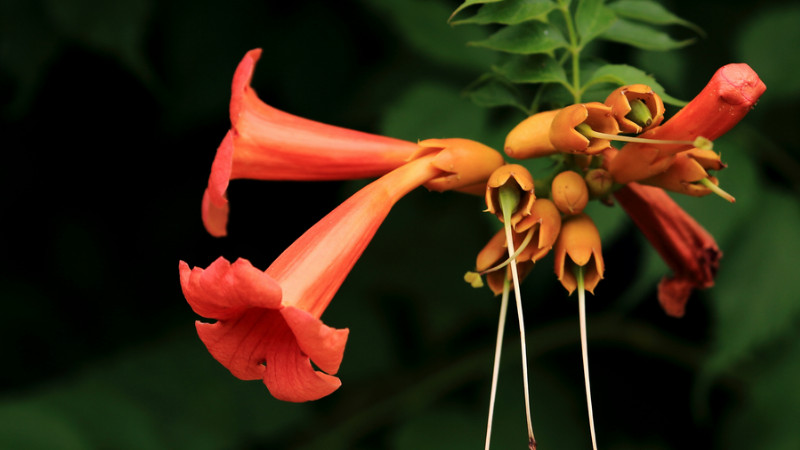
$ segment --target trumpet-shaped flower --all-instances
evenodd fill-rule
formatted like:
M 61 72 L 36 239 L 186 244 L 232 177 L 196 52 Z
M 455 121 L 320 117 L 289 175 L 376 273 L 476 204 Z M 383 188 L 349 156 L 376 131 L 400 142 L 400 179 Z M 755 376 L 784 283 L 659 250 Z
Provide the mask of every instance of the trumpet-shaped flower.
M 233 80 L 230 107 L 231 128 L 218 148 L 202 203 L 202 217 L 207 230 L 214 236 L 225 236 L 229 205 L 225 194 L 230 180 L 237 179 L 282 180 L 338 180 L 366 178 L 380 176 L 404 164 L 419 148 L 415 143 L 328 125 L 285 113 L 262 102 L 249 83 L 262 50 L 256 49 L 247 53 L 236 69 Z
M 631 183 L 615 192 L 615 197 L 674 273 L 671 277 L 664 277 L 658 285 L 658 299 L 663 308 L 669 316 L 679 317 L 683 316 L 688 299 L 693 289 L 713 287 L 715 277 L 722 254 L 712 236 L 677 204 L 660 188 Z
M 766 88 L 756 73 L 746 64 L 730 64 L 718 69 L 704 89 L 688 104 L 672 117 L 661 125 L 644 133 L 639 137 L 657 140 L 673 140 L 691 142 L 700 136 L 713 141 L 726 133 L 750 111 Z M 667 170 L 678 153 L 693 148 L 692 144 L 665 144 L 627 143 L 608 163 L 608 169 L 617 183 L 627 183 L 651 177 Z
M 319 319 L 341 284 L 395 203 L 411 190 L 429 182 L 446 179 L 450 188 L 457 189 L 485 181 L 491 172 L 502 163 L 502 157 L 490 148 L 476 143 L 468 145 L 460 140 L 455 142 L 455 159 L 449 159 L 461 172 L 455 173 L 439 169 L 436 164 L 442 152 L 449 152 L 448 140 L 440 140 L 445 149 L 437 149 L 437 153 L 424 155 L 381 177 L 352 196 L 302 235 L 263 272 L 241 259 L 231 264 L 220 258 L 206 269 L 191 268 L 184 262 L 180 263 L 181 283 L 185 297 L 196 313 L 210 319 L 216 319 L 215 323 L 196 322 L 198 334 L 212 355 L 235 376 L 242 379 L 262 379 L 272 394 L 279 399 L 298 402 L 317 399 L 329 394 L 339 387 L 341 381 L 334 376 L 341 362 L 348 331 L 327 327 Z M 494 166 L 482 164 L 491 159 L 498 161 Z M 460 183 L 453 180 L 452 175 L 459 175 Z M 313 369 L 312 361 L 322 372 Z

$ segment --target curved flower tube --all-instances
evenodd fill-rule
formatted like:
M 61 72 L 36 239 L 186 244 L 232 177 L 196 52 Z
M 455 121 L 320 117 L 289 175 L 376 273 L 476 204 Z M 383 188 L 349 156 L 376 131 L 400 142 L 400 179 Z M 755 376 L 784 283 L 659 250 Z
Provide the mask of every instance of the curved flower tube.
M 458 174 L 444 171 L 435 166 L 439 153 L 420 157 L 383 176 L 357 192 L 302 235 L 263 272 L 241 259 L 232 264 L 221 258 L 206 269 L 191 268 L 184 262 L 180 263 L 181 283 L 185 297 L 196 313 L 207 318 L 216 319 L 215 323 L 196 322 L 198 334 L 214 358 L 240 379 L 262 379 L 273 396 L 282 400 L 297 402 L 319 399 L 339 388 L 340 380 L 333 375 L 338 371 L 348 331 L 329 328 L 320 321 L 321 315 L 395 203 L 410 191 L 428 182 Z M 465 170 L 461 185 L 451 180 L 452 188 L 457 189 L 476 182 L 481 177 L 486 180 L 495 167 L 485 166 L 478 168 L 457 159 L 453 165 Z M 485 153 L 498 153 L 486 146 L 472 146 L 469 150 L 459 153 L 460 157 L 486 161 Z M 315 371 L 310 362 L 316 365 L 323 372 Z
M 683 317 L 685 310 L 685 306 L 693 289 L 712 287 L 722 253 L 711 235 L 677 204 L 660 188 L 631 183 L 615 192 L 614 196 L 674 273 L 672 277 L 663 277 L 658 286 L 658 296 L 659 302 L 667 314 L 674 317 Z
M 209 233 L 217 237 L 225 236 L 228 213 L 228 202 L 225 195 L 230 180 L 242 178 L 264 180 L 337 180 L 367 178 L 383 175 L 405 163 L 418 148 L 415 143 L 328 125 L 282 112 L 262 102 L 250 84 L 256 63 L 261 55 L 261 49 L 248 51 L 234 73 L 230 106 L 231 128 L 218 148 L 202 203 L 203 221 Z
M 691 141 L 701 136 L 713 141 L 723 135 L 739 122 L 753 107 L 767 87 L 747 64 L 729 64 L 718 69 L 704 89 L 688 104 L 672 117 L 661 125 L 643 133 L 640 137 L 649 139 Z M 629 143 L 623 147 L 615 157 L 609 161 L 607 168 L 617 182 L 623 184 L 648 178 L 663 172 L 672 164 L 675 154 L 692 148 L 693 145 Z

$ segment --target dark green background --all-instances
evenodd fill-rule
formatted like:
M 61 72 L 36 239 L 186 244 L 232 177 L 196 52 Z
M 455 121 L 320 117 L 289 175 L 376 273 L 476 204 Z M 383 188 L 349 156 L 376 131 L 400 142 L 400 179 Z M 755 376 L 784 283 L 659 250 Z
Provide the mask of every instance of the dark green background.
M 523 117 L 513 110 L 486 110 L 473 105 L 459 93 L 494 61 L 493 53 L 464 45 L 489 31 L 475 26 L 451 28 L 444 21 L 459 2 L 411 0 L 307 1 L 3 0 L 0 4 L 0 91 L 2 140 L 0 238 L 0 300 L 3 308 L 0 413 L 0 449 L 407 449 L 482 448 L 498 302 L 487 290 L 472 290 L 460 279 L 493 229 L 479 198 L 416 191 L 397 205 L 323 317 L 327 324 L 352 331 L 340 374 L 344 386 L 331 396 L 312 404 L 285 404 L 272 399 L 261 383 L 238 381 L 209 356 L 193 331 L 195 317 L 179 292 L 177 260 L 204 267 L 217 257 L 245 257 L 263 269 L 301 233 L 357 188 L 358 183 L 290 183 L 238 181 L 231 184 L 230 238 L 208 237 L 200 221 L 200 200 L 216 148 L 228 127 L 227 105 L 233 68 L 249 48 L 265 49 L 252 83 L 263 99 L 278 108 L 319 121 L 413 140 L 434 137 L 468 137 L 501 148 L 504 134 Z M 594 49 L 609 62 L 635 64 L 655 75 L 673 96 L 689 100 L 721 64 L 748 61 L 769 87 L 755 111 L 715 146 L 730 165 L 719 177 L 738 202 L 732 206 L 717 198 L 678 200 L 717 237 L 724 254 L 716 288 L 693 295 L 684 319 L 667 318 L 657 305 L 655 285 L 667 270 L 620 210 L 594 207 L 608 269 L 588 307 L 593 394 L 599 445 L 604 449 L 739 448 L 797 449 L 800 445 L 796 422 L 800 414 L 800 297 L 796 292 L 800 221 L 800 153 L 795 138 L 798 121 L 800 10 L 796 2 L 672 2 L 669 9 L 704 28 L 709 36 L 674 54 L 646 53 L 607 43 Z M 523 285 L 528 330 L 534 428 L 542 449 L 584 449 L 590 446 L 584 399 L 575 302 L 557 283 L 548 257 Z M 515 320 L 510 320 L 501 376 L 493 449 L 525 448 L 525 428 Z M 668 28 L 678 37 L 687 30 Z

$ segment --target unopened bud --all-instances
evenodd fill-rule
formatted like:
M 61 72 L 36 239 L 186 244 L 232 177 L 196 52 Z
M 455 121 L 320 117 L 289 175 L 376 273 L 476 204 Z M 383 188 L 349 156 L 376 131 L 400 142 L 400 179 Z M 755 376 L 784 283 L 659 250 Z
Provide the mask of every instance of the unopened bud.
M 558 209 L 563 213 L 569 215 L 577 214 L 582 212 L 588 202 L 588 189 L 583 177 L 573 171 L 564 171 L 555 177 L 552 184 L 552 195 L 553 201 Z
M 585 179 L 589 192 L 593 198 L 602 198 L 610 193 L 613 183 L 613 179 L 611 175 L 607 170 L 600 168 L 590 170 L 586 175 Z

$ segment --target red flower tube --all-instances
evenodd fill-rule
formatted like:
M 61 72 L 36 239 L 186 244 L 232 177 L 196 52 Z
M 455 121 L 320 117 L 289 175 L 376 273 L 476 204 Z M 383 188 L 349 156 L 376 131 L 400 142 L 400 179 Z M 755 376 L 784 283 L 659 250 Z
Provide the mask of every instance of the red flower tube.
M 189 267 L 184 261 L 180 261 L 180 277 L 184 295 L 194 311 L 200 316 L 216 319 L 215 323 L 196 322 L 198 334 L 214 358 L 242 380 L 262 379 L 273 396 L 282 400 L 298 402 L 318 399 L 331 393 L 340 386 L 340 380 L 334 376 L 341 362 L 348 330 L 329 328 L 319 319 L 343 281 L 395 203 L 413 189 L 426 183 L 444 180 L 449 188 L 457 189 L 485 181 L 491 172 L 503 162 L 499 153 L 479 143 L 462 140 L 438 140 L 446 148 L 422 156 L 385 175 L 357 192 L 302 235 L 263 272 L 254 267 L 242 258 L 231 264 L 221 257 L 206 269 Z M 458 172 L 440 168 L 442 159 L 452 165 Z M 312 360 L 322 372 L 313 369 Z M 451 142 L 455 148 L 446 147 Z
M 672 277 L 664 277 L 660 282 L 658 288 L 658 298 L 661 305 L 669 316 L 682 317 L 692 289 L 712 287 L 722 254 L 712 236 L 676 203 L 660 188 L 640 185 L 636 183 L 630 183 L 613 194 L 619 202 L 674 273 Z
M 346 129 L 317 122 L 280 111 L 262 102 L 249 84 L 262 50 L 256 49 L 247 53 L 236 69 L 233 80 L 230 107 L 231 128 L 218 148 L 202 203 L 203 221 L 209 233 L 215 236 L 225 236 L 228 211 L 228 203 L 225 195 L 230 179 L 285 180 L 337 180 L 366 178 L 380 176 L 404 164 L 418 148 L 416 144 L 402 140 Z
M 639 137 L 648 139 L 692 141 L 700 136 L 714 141 L 735 126 L 753 107 L 767 87 L 747 64 L 729 64 L 718 69 L 704 89 L 688 104 L 662 125 L 643 133 Z M 616 181 L 622 184 L 651 177 L 665 170 L 670 166 L 675 154 L 693 147 L 693 145 L 628 143 L 608 164 L 608 169 Z

